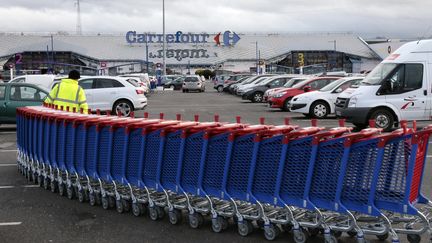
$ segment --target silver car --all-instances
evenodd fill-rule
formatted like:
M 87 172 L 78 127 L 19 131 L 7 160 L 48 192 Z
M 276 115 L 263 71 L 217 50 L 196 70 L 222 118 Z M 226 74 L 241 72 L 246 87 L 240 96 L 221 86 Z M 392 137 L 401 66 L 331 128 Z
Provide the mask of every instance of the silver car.
M 183 82 L 182 88 L 182 92 L 196 91 L 203 92 L 205 91 L 205 84 L 203 80 L 197 75 L 189 75 L 191 76 L 186 76 Z

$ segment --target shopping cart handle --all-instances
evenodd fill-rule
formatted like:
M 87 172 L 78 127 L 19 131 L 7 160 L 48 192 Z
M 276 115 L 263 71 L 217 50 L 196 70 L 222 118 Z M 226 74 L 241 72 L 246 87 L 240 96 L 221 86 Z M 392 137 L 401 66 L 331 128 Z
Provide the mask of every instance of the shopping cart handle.
M 223 123 L 217 122 L 209 122 L 205 123 L 201 123 L 195 126 L 184 128 L 186 129 L 183 129 L 181 137 L 184 138 L 186 138 L 189 134 L 193 134 L 197 132 L 206 130 L 210 128 L 214 128 L 222 126 Z
M 161 134 L 160 136 L 162 137 L 166 136 L 166 134 L 177 131 L 181 130 L 188 127 L 195 126 L 199 124 L 199 122 L 182 122 L 173 126 L 169 126 L 162 129 Z
M 113 131 L 118 128 L 122 127 L 127 128 L 125 127 L 129 124 L 133 124 L 141 122 L 143 119 L 126 118 L 125 120 L 119 121 L 116 120 L 111 124 L 110 131 Z
M 256 133 L 256 135 L 254 139 L 255 142 L 259 142 L 263 139 L 277 135 L 289 133 L 298 128 L 298 126 L 296 125 L 285 125 L 281 126 L 278 126 L 274 127 L 269 130 L 260 131 Z
M 424 140 L 428 141 L 430 136 L 432 133 L 432 125 L 429 125 L 421 130 L 414 133 L 412 141 L 412 144 L 416 144 L 422 139 L 426 139 Z
M 170 120 L 168 121 L 162 121 L 158 123 L 152 124 L 143 128 L 142 131 L 142 135 L 145 135 L 153 131 L 164 128 L 170 126 L 176 125 L 180 123 L 182 121 Z
M 379 141 L 378 146 L 380 148 L 384 147 L 388 141 L 393 139 L 396 138 L 400 137 L 407 134 L 401 129 L 394 131 L 391 133 L 385 134 L 381 134 L 383 135 L 378 136 Z
M 138 128 L 142 128 L 149 125 L 153 124 L 158 123 L 162 120 L 158 119 L 148 119 L 144 118 L 144 120 L 142 120 L 138 123 L 131 123 L 127 125 L 126 126 L 125 133 L 128 134 L 133 130 Z
M 366 138 L 370 138 L 371 136 L 378 135 L 382 132 L 382 129 L 378 128 L 367 128 L 369 129 L 364 129 L 359 132 L 355 133 L 353 133 L 343 136 L 346 138 L 344 142 L 345 147 L 348 147 L 352 145 L 353 143 Z
M 352 128 L 344 127 L 337 127 L 330 130 L 320 133 L 315 134 L 312 143 L 313 145 L 317 145 L 322 139 L 326 139 L 331 138 L 338 137 L 352 130 Z
M 292 140 L 301 137 L 312 135 L 317 133 L 325 129 L 324 127 L 305 127 L 307 128 L 302 128 L 299 130 L 297 130 L 287 134 L 286 133 L 282 142 L 283 144 L 287 144 Z
M 229 136 L 229 141 L 234 141 L 235 138 L 241 136 L 248 134 L 252 134 L 258 132 L 258 131 L 267 130 L 272 128 L 275 126 L 263 125 L 252 125 L 254 126 L 249 126 L 243 129 L 232 131 Z
M 212 128 L 207 129 L 205 133 L 204 134 L 204 139 L 209 139 L 210 136 L 212 136 L 223 133 L 234 131 L 238 129 L 241 129 L 246 127 L 250 125 L 248 124 L 235 123 L 231 123 L 229 124 L 224 124 L 223 126 Z

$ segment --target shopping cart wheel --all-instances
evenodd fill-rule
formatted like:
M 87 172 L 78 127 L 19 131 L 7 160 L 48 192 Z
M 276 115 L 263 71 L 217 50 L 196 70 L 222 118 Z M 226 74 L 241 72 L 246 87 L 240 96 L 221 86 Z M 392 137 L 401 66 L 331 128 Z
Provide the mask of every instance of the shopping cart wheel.
M 107 196 L 103 196 L 101 199 L 103 209 L 107 210 L 107 208 L 108 210 L 110 206 L 109 203 L 109 197 Z
M 325 239 L 325 243 L 338 243 L 338 239 L 337 238 L 334 234 L 329 234 L 331 235 L 327 238 L 329 239 Z
M 298 229 L 300 230 L 294 230 L 293 233 L 294 233 L 293 235 L 293 239 L 295 243 L 305 243 L 307 239 L 306 231 L 302 229 Z
M 82 203 L 85 201 L 85 192 L 81 189 L 77 191 L 77 194 L 78 200 L 81 204 Z
M 46 190 L 50 189 L 49 188 L 50 183 L 48 178 L 44 178 L 43 185 L 44 189 Z
M 189 214 L 189 223 L 190 227 L 196 229 L 200 227 L 203 223 L 204 220 L 202 215 L 198 213 L 192 213 L 194 214 Z
M 116 207 L 116 202 L 115 198 L 111 196 L 107 196 L 108 198 L 109 208 L 113 208 Z
M 43 187 L 44 180 L 43 176 L 38 176 L 38 185 L 41 187 Z
M 93 192 L 89 194 L 89 202 L 91 206 L 95 206 L 96 204 L 96 197 L 94 192 Z
M 239 222 L 238 225 L 238 233 L 242 236 L 244 237 L 253 232 L 253 226 L 251 222 L 246 220 L 242 221 L 244 222 Z
M 342 233 L 341 231 L 331 231 L 332 235 L 333 235 L 338 238 L 341 237 Z
M 57 182 L 53 180 L 53 182 L 52 180 L 50 184 L 51 192 L 55 193 L 57 188 Z
M 419 243 L 421 241 L 421 237 L 420 235 L 412 234 L 408 234 L 407 237 L 408 242 L 413 243 Z
M 219 233 L 226 229 L 228 226 L 228 220 L 223 217 L 219 216 L 216 218 L 212 219 L 212 228 L 213 232 Z
M 124 210 L 125 212 L 129 212 L 131 208 L 130 202 L 129 201 L 125 199 L 121 199 L 121 201 L 123 205 Z
M 116 207 L 116 211 L 121 214 L 125 211 L 124 210 L 123 204 L 121 200 L 116 200 L 115 205 Z
M 347 234 L 351 237 L 355 237 L 357 234 L 357 232 L 355 231 L 348 231 Z
M 173 210 L 168 213 L 170 223 L 174 225 L 181 223 L 182 219 L 182 212 L 180 210 L 176 209 Z
M 319 233 L 320 235 L 321 229 L 317 228 L 316 228 L 308 228 L 308 232 L 311 237 L 316 237 Z
M 275 240 L 280 233 L 281 231 L 279 227 L 273 224 L 270 225 L 264 228 L 264 235 L 267 240 L 271 241 Z
M 148 212 L 149 210 L 149 216 L 151 220 L 155 221 L 159 219 L 158 214 L 158 209 L 157 211 L 156 206 L 152 207 L 149 207 Z
M 283 223 L 282 228 L 285 232 L 290 232 L 292 230 L 293 226 L 294 225 L 288 224 L 284 224 Z
M 263 220 L 257 220 L 256 223 L 259 229 L 260 227 L 260 229 L 264 228 L 265 223 L 264 222 Z
M 386 233 L 382 235 L 378 235 L 376 236 L 380 241 L 384 241 L 388 239 L 389 235 L 390 234 Z
M 66 192 L 68 200 L 69 198 L 71 201 L 74 197 L 74 193 L 75 195 L 74 190 L 75 189 L 71 186 L 67 186 Z
M 60 196 L 64 196 L 65 194 L 65 185 L 63 183 L 59 183 L 58 186 L 58 191 Z
M 133 215 L 137 217 L 142 215 L 144 212 L 144 208 L 143 204 L 139 203 L 135 203 L 137 202 L 133 203 L 132 204 L 132 211 Z

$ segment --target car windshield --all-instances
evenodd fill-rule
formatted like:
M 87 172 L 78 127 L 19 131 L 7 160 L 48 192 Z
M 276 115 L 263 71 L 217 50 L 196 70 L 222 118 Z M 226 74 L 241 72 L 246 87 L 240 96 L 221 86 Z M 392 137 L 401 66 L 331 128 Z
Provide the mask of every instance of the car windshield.
M 334 89 L 334 88 L 347 81 L 346 79 L 341 79 L 339 80 L 338 80 L 334 82 L 332 82 L 329 84 L 320 89 L 319 91 L 324 92 L 330 91 Z
M 305 80 L 307 79 L 305 79 L 294 78 L 290 80 L 284 84 L 284 88 L 285 87 L 289 88 L 292 87 L 297 84 Z
M 127 81 L 127 82 L 136 87 L 140 87 L 140 86 L 139 82 L 135 79 L 130 78 L 125 80 Z
M 365 78 L 361 83 L 361 84 L 366 85 L 379 85 L 387 75 L 395 69 L 398 64 L 392 63 L 381 63 L 371 71 Z
M 267 77 L 263 77 L 261 78 L 260 78 L 254 81 L 253 84 L 264 84 L 266 80 L 270 79 Z
M 310 79 L 306 80 L 305 80 L 296 84 L 297 85 L 292 86 L 292 88 L 300 89 L 305 85 L 309 83 Z

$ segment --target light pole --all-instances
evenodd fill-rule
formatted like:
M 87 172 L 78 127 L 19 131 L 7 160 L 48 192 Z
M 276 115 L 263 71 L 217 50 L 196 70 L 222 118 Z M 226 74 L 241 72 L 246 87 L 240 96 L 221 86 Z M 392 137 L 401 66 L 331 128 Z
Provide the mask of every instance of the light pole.
M 166 64 L 165 60 L 166 52 L 166 44 L 165 27 L 165 0 L 162 0 L 163 6 L 163 76 L 166 76 Z
M 258 57 L 259 59 L 258 54 L 258 42 L 257 41 L 255 42 L 256 48 L 256 72 L 257 76 L 259 74 L 258 65 L 259 67 L 259 62 Z

